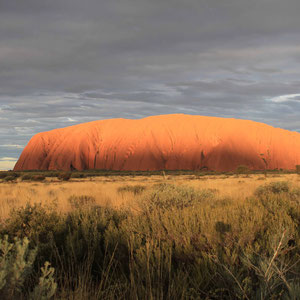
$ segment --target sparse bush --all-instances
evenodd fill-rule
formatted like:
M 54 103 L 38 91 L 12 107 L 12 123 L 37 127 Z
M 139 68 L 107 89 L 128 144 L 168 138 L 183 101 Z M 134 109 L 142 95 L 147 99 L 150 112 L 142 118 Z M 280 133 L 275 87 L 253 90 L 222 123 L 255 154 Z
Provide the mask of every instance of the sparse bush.
M 58 177 L 59 173 L 60 172 L 55 171 L 57 172 L 45 172 L 44 176 L 47 177 Z
M 271 174 L 270 177 L 275 178 L 282 177 L 282 175 L 277 173 L 278 174 Z
M 148 209 L 152 210 L 159 209 L 165 210 L 170 209 L 182 209 L 186 207 L 194 206 L 204 200 L 208 200 L 214 198 L 215 192 L 211 190 L 207 190 L 197 191 L 191 187 L 185 186 L 179 186 L 168 184 L 162 183 L 164 184 L 158 184 L 153 186 L 152 190 L 144 196 L 143 206 L 144 204 Z
M 236 170 L 236 173 L 239 174 L 249 174 L 250 172 L 250 170 L 248 166 L 243 165 L 239 165 Z
M 292 201 L 293 200 L 297 200 L 300 205 L 300 188 L 298 187 L 299 188 L 294 188 L 290 190 L 289 195 Z
M 22 176 L 21 179 L 23 181 L 28 181 L 32 180 L 32 175 L 28 174 L 26 174 Z
M 87 176 L 83 173 L 82 173 L 75 172 L 71 173 L 71 178 L 84 178 Z
M 296 173 L 299 174 L 300 174 L 300 165 L 296 165 Z
M 62 225 L 63 220 L 62 220 L 57 212 L 50 208 L 46 208 L 40 203 L 36 203 L 32 205 L 28 204 L 24 207 L 17 208 L 12 210 L 9 217 L 6 221 L 4 233 L 10 236 L 15 236 L 21 238 L 28 237 L 32 243 L 39 247 L 39 257 L 44 249 L 48 244 L 51 240 L 51 237 L 54 232 L 60 232 L 63 224 Z
M 37 175 L 26 174 L 22 176 L 21 179 L 23 181 L 43 181 L 47 178 L 45 176 L 40 174 L 38 175 Z
M 47 178 L 43 175 L 34 175 L 32 178 L 33 181 L 43 181 Z
M 118 193 L 131 192 L 135 195 L 137 195 L 143 193 L 146 189 L 146 187 L 141 185 L 135 185 L 131 186 L 129 185 L 125 185 L 127 186 L 120 187 L 117 189 Z
M 258 187 L 255 192 L 255 195 L 260 197 L 263 196 L 270 194 L 275 194 L 288 193 L 290 190 L 290 186 L 288 182 L 284 181 L 279 181 L 277 182 L 272 182 L 266 185 Z
M 76 209 L 85 208 L 89 206 L 94 205 L 96 200 L 93 196 L 85 195 L 78 196 L 74 195 L 73 195 L 68 198 L 68 202 L 70 203 L 71 207 Z
M 57 177 L 59 179 L 64 181 L 68 181 L 71 177 L 71 172 L 62 172 L 64 173 L 59 173 Z
M 16 180 L 16 177 L 12 176 L 6 176 L 6 178 L 5 176 L 3 180 L 7 182 L 11 182 Z
M 6 174 L 8 175 L 6 176 L 11 176 L 15 178 L 16 178 L 20 177 L 21 173 L 17 172 L 8 171 Z
M 3 172 L 0 171 L 0 179 L 2 179 L 8 176 L 9 176 L 9 172 L 5 172 L 1 171 Z

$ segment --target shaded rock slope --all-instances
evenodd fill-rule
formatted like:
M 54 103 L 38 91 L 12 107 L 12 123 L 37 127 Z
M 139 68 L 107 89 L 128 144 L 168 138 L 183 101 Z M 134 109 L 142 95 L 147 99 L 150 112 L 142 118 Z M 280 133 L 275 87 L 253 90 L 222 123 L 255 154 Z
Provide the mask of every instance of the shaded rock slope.
M 40 133 L 33 136 L 23 151 L 13 170 L 71 170 L 96 169 L 119 170 L 158 170 L 167 169 L 196 170 L 204 168 L 220 171 L 230 171 L 241 165 L 246 165 L 252 169 L 273 169 L 277 168 L 294 169 L 296 164 L 300 164 L 300 133 L 285 130 L 253 121 L 190 115 L 177 114 L 156 116 L 136 120 L 124 119 L 113 119 L 96 121 Z

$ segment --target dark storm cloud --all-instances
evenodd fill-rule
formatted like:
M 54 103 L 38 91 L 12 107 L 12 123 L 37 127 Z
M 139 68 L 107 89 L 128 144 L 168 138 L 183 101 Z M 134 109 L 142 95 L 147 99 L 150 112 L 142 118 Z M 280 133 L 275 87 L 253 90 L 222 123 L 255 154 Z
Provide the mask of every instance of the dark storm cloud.
M 17 158 L 32 135 L 38 132 L 98 119 L 121 117 L 126 118 L 138 118 L 150 115 L 169 113 L 186 113 L 250 119 L 293 130 L 300 130 L 299 112 L 300 76 L 300 0 L 184 0 L 109 0 L 42 0 L 0 0 L 0 168 L 2 158 Z

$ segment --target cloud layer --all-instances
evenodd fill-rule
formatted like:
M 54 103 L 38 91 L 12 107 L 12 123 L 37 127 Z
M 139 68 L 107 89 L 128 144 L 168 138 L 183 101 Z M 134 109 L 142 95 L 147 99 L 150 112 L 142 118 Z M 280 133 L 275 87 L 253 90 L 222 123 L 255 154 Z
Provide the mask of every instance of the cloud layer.
M 182 113 L 251 119 L 287 129 L 300 131 L 300 30 L 300 1 L 296 0 L 223 0 L 163 0 L 115 0 L 107 1 L 51 0 L 0 1 L 0 157 L 12 157 L 17 158 L 31 136 L 38 132 L 94 120 L 110 118 L 139 118 L 150 115 L 173 113 Z

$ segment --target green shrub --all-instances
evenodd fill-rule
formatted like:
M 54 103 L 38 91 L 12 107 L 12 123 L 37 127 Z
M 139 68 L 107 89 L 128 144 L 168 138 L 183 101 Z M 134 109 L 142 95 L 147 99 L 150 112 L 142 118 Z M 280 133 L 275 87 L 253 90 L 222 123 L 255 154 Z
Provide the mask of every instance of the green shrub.
M 296 165 L 296 173 L 299 174 L 300 174 L 300 165 Z
M 146 189 L 146 187 L 141 185 L 135 185 L 131 186 L 129 185 L 125 185 L 127 186 L 120 187 L 117 189 L 118 193 L 131 192 L 135 195 L 137 195 L 143 193 Z
M 57 283 L 55 282 L 54 275 L 54 268 L 50 267 L 50 263 L 48 262 L 47 261 L 41 269 L 42 274 L 40 276 L 38 285 L 36 285 L 33 291 L 30 295 L 30 299 L 35 300 L 46 300 L 51 299 L 54 295 L 56 291 L 57 287 Z
M 35 260 L 37 252 L 37 248 L 29 249 L 29 241 L 27 237 L 20 239 L 16 237 L 12 243 L 9 240 L 6 234 L 3 239 L 0 239 L 0 293 L 1 299 L 19 299 L 24 292 L 28 294 L 28 286 L 24 286 L 25 281 L 27 281 L 33 270 L 33 264 Z M 53 277 L 54 269 L 50 267 L 50 265 L 47 261 L 42 269 L 42 275 L 39 280 L 39 284 L 35 287 L 34 292 L 29 294 L 29 299 L 50 299 L 55 293 L 57 285 L 56 284 Z
M 2 239 L 0 241 L 0 248 L 1 252 L 0 263 L 0 293 L 2 299 L 13 299 L 13 297 L 20 293 L 27 275 L 31 272 L 32 266 L 35 259 L 37 250 L 35 249 L 29 250 L 29 241 L 26 237 L 21 240 L 16 237 L 13 244 L 8 241 L 8 237 L 7 235 Z

